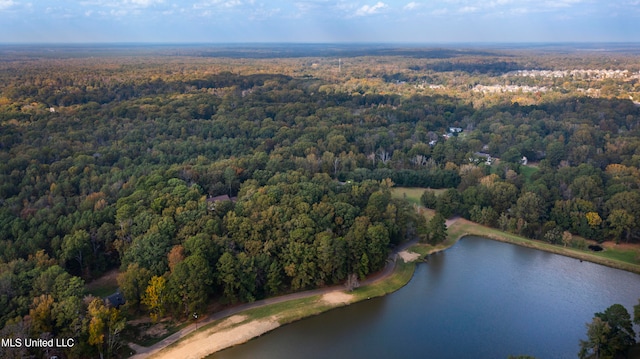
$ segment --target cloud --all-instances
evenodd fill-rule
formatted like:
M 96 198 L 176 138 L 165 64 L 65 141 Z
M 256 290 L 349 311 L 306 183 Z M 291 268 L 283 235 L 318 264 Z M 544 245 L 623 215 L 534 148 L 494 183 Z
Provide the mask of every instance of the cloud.
M 15 3 L 13 0 L 0 0 L 0 10 L 8 9 L 9 8 L 16 4 Z
M 413 10 L 419 7 L 421 5 L 415 2 L 411 2 L 407 4 L 402 8 L 405 10 Z
M 389 6 L 382 2 L 379 2 L 372 6 L 366 5 L 365 5 L 358 9 L 355 14 L 357 16 L 364 16 L 373 15 L 378 13 L 383 9 L 388 7 Z
M 223 9 L 231 9 L 239 7 L 243 5 L 243 1 L 239 0 L 210 0 L 204 1 L 194 3 L 193 6 L 194 9 L 212 8 Z M 249 1 L 249 5 L 253 3 L 252 1 Z
M 143 7 L 148 7 L 156 4 L 160 4 L 164 2 L 164 0 L 130 0 L 130 3 L 134 5 L 134 6 Z
M 461 13 L 471 13 L 475 12 L 479 10 L 478 7 L 472 6 L 466 6 L 459 9 L 460 14 Z
M 264 21 L 269 19 L 275 16 L 281 12 L 281 8 L 266 8 L 261 4 L 259 7 L 255 7 L 249 15 L 249 20 L 256 21 Z

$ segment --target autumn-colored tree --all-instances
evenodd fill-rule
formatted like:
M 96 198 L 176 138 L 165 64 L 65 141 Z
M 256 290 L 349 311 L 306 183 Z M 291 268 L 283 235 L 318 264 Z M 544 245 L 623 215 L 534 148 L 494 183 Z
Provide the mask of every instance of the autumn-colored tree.
M 32 323 L 32 329 L 34 333 L 38 333 L 53 332 L 54 323 L 52 311 L 54 300 L 52 296 L 43 294 L 38 297 L 34 298 L 29 313 Z
M 141 302 L 144 305 L 148 308 L 152 321 L 156 322 L 166 314 L 167 295 L 166 280 L 163 276 L 153 276 L 149 281 L 148 285 L 142 297 Z
M 120 335 L 126 324 L 126 319 L 121 315 L 120 310 L 105 305 L 102 299 L 96 298 L 90 302 L 87 310 L 88 328 L 88 344 L 95 347 L 101 357 L 111 358 L 120 346 Z
M 185 257 L 184 252 L 184 247 L 181 245 L 175 245 L 168 254 L 168 265 L 170 270 L 173 271 L 174 267 L 179 263 L 183 261 Z

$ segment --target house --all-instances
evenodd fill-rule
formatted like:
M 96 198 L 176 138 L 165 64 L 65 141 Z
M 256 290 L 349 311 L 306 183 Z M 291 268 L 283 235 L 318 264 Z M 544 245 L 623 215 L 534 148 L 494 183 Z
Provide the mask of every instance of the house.
M 428 144 L 433 147 L 434 146 L 436 145 L 437 141 L 438 140 L 430 140 Z
M 462 132 L 462 128 L 458 127 L 449 127 L 449 132 L 452 133 L 458 133 Z
M 521 164 L 526 166 L 528 164 L 528 160 L 526 156 L 523 156 L 521 160 Z
M 491 166 L 494 160 L 491 156 L 490 154 L 481 152 L 475 152 L 474 155 L 477 158 L 484 158 L 485 160 L 485 164 Z
M 126 303 L 125 299 L 122 293 L 119 290 L 114 293 L 106 297 L 104 301 L 105 301 L 105 305 L 110 306 L 116 308 L 118 308 L 122 305 Z
M 237 201 L 237 197 L 231 197 L 225 194 L 226 195 L 221 195 L 207 198 L 207 201 L 209 210 L 214 210 L 216 205 L 216 203 L 229 202 L 235 203 Z

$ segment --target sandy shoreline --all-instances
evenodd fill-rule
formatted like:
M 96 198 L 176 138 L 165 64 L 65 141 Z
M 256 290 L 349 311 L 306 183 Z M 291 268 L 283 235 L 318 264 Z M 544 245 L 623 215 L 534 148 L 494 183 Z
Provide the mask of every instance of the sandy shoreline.
M 153 358 L 172 359 L 172 358 L 199 359 L 226 348 L 241 344 L 255 337 L 259 336 L 280 326 L 277 318 L 271 317 L 266 319 L 250 321 L 242 324 L 238 324 L 247 320 L 246 316 L 238 315 L 234 315 L 214 327 L 196 334 L 186 339 L 182 340 L 175 345 L 167 347 L 150 356 Z
M 265 319 L 251 320 L 241 314 L 237 314 L 225 319 L 214 327 L 193 334 L 185 339 L 181 339 L 175 343 L 157 351 L 138 354 L 133 358 L 159 358 L 163 359 L 178 358 L 187 358 L 192 359 L 203 358 L 218 351 L 241 344 L 275 329 L 281 325 L 277 314 Z M 338 307 L 351 304 L 357 300 L 355 296 L 339 289 L 322 294 L 319 300 L 333 307 Z M 404 262 L 411 262 L 418 259 L 420 254 L 405 250 L 398 253 Z
M 170 359 L 175 358 L 196 359 L 203 358 L 218 351 L 237 345 L 244 343 L 254 338 L 262 335 L 281 326 L 280 325 L 277 314 L 266 319 L 254 320 L 249 320 L 247 316 L 239 314 L 230 317 L 213 327 L 209 329 L 195 333 L 186 339 L 182 339 L 175 344 L 164 348 L 154 353 L 150 353 L 149 358 L 160 359 Z M 352 295 L 340 290 L 336 290 L 322 295 L 321 300 L 326 303 L 336 307 L 349 304 L 356 298 Z

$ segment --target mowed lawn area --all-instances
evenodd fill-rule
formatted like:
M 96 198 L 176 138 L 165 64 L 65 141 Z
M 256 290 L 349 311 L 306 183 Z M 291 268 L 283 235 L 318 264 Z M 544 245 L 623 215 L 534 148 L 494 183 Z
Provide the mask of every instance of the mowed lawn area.
M 391 193 L 393 198 L 401 199 L 405 199 L 411 203 L 416 205 L 420 205 L 420 199 L 422 195 L 426 190 L 434 192 L 437 197 L 442 193 L 446 191 L 446 189 L 419 188 L 417 187 L 395 187 L 391 189 Z

